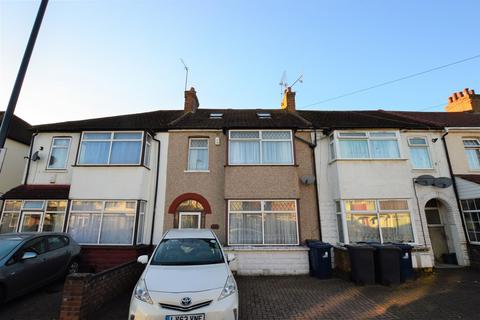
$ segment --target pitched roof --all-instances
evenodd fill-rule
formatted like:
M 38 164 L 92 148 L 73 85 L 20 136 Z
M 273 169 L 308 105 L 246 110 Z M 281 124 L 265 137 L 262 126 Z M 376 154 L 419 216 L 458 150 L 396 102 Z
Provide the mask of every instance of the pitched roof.
M 301 116 L 313 123 L 316 128 L 329 128 L 336 129 L 359 128 L 393 128 L 418 129 L 435 128 L 439 125 L 418 121 L 414 119 L 399 116 L 386 111 L 380 110 L 373 111 L 370 110 L 366 111 L 297 111 Z
M 386 111 L 389 113 L 397 116 L 406 118 L 421 122 L 428 124 L 435 125 L 443 127 L 480 127 L 480 113 L 460 112 L 422 112 L 400 111 Z
M 227 128 L 231 129 L 250 128 L 254 129 L 267 128 L 273 129 L 278 128 L 289 128 L 296 129 L 313 127 L 311 123 L 297 114 L 278 109 L 199 109 L 194 113 L 188 113 L 172 122 L 169 126 L 173 129 L 220 129 Z M 211 119 L 209 115 L 213 113 L 223 114 L 220 119 Z M 256 113 L 265 114 L 270 114 L 271 118 L 260 118 Z
M 29 145 L 32 133 L 31 129 L 31 125 L 22 119 L 14 115 L 8 131 L 7 138 L 11 139 L 24 144 Z M 3 119 L 4 111 L 0 111 L 0 124 Z
M 1 199 L 68 199 L 70 185 L 56 185 L 52 184 L 46 185 L 35 185 L 20 185 L 8 191 L 2 195 Z
M 183 114 L 183 110 L 159 110 L 159 111 L 131 114 L 82 120 L 47 124 L 33 126 L 34 129 L 41 132 L 50 131 L 54 131 L 73 132 L 87 130 L 128 130 L 149 129 L 159 131 L 167 130 L 169 123 Z
M 470 175 L 456 175 L 456 177 L 458 177 L 468 181 L 473 182 L 477 184 L 480 184 L 480 174 L 478 175 L 472 174 L 468 174 Z

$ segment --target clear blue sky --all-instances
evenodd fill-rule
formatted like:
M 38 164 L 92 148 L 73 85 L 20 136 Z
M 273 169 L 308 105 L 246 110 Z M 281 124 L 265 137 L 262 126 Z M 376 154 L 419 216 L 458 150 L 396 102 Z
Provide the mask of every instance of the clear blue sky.
M 192 1 L 69 1 L 51 0 L 47 10 L 15 113 L 33 124 L 163 109 L 180 109 L 183 105 L 184 71 L 179 59 L 183 58 L 191 68 L 189 86 L 195 86 L 202 107 L 258 108 L 277 108 L 281 100 L 278 82 L 285 69 L 290 83 L 303 71 L 305 83 L 294 86 L 297 93 L 297 106 L 302 106 L 468 57 L 480 54 L 479 29 L 480 1 L 415 0 L 391 1 Z M 310 107 L 323 110 L 368 109 L 392 109 L 419 110 L 445 102 L 451 93 L 469 87 L 480 91 L 480 58 L 465 63 L 373 90 Z M 39 1 L 0 0 L 0 111 L 6 107 L 22 55 L 39 5 Z M 427 111 L 442 111 L 441 105 Z

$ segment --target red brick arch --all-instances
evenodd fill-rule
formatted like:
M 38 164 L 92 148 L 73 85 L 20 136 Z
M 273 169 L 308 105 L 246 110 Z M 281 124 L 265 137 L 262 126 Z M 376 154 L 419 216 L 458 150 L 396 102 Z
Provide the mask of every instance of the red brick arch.
M 173 214 L 175 214 L 179 205 L 183 202 L 189 200 L 193 200 L 197 201 L 203 206 L 205 215 L 206 214 L 211 214 L 211 208 L 206 198 L 199 194 L 195 193 L 186 193 L 181 195 L 174 199 L 174 200 L 169 207 L 168 212 L 168 213 Z

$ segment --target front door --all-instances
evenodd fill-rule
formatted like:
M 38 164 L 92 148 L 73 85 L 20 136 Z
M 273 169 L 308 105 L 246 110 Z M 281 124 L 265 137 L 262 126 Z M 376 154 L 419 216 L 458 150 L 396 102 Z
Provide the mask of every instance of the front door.
M 179 228 L 181 229 L 188 228 L 192 228 L 199 229 L 201 226 L 201 213 L 199 212 L 180 212 L 179 215 Z
M 436 201 L 432 202 L 432 200 L 426 205 L 425 211 L 429 233 L 433 251 L 436 264 L 437 263 L 443 263 L 442 255 L 449 253 L 446 234 L 445 229 L 439 209 Z

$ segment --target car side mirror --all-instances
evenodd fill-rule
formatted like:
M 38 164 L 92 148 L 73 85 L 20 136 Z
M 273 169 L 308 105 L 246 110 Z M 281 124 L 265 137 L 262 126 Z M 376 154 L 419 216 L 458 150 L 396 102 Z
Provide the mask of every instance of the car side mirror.
M 235 260 L 236 258 L 236 256 L 232 253 L 228 253 L 227 256 L 227 262 L 229 263 Z
M 141 263 L 142 264 L 147 264 L 149 259 L 148 255 L 142 255 L 137 258 L 137 262 Z
M 27 260 L 35 258 L 38 256 L 37 253 L 30 251 L 26 251 L 28 252 L 24 252 L 21 258 L 22 262 L 24 260 Z

